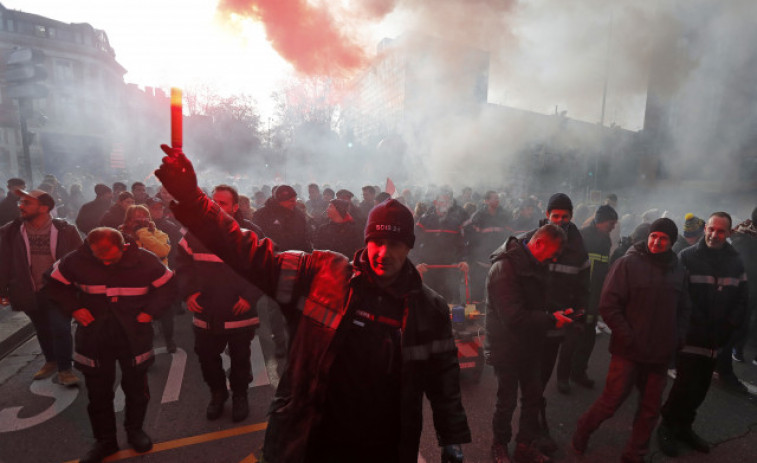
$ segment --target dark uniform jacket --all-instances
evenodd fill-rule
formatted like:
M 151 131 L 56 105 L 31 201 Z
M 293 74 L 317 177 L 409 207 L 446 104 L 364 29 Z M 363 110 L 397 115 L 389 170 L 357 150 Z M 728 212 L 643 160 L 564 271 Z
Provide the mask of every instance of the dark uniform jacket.
M 490 214 L 487 207 L 476 212 L 465 227 L 465 239 L 468 250 L 469 262 L 477 262 L 488 263 L 491 254 L 501 246 L 512 231 L 508 226 L 510 218 L 509 213 L 501 207 L 498 207 L 494 215 Z
M 605 281 L 600 300 L 599 312 L 612 331 L 609 350 L 613 354 L 639 363 L 656 364 L 667 364 L 677 347 L 682 345 L 690 312 L 690 305 L 686 288 L 685 271 L 673 252 L 654 255 L 648 251 L 646 242 L 638 242 L 612 266 Z
M 581 234 L 590 264 L 590 281 L 589 300 L 587 308 L 587 322 L 594 322 L 588 317 L 595 317 L 598 313 L 598 306 L 603 284 L 609 268 L 611 241 L 609 234 L 599 232 L 596 227 L 596 223 L 592 220 L 591 224 L 581 229 Z
M 76 330 L 74 359 L 79 369 L 99 367 L 98 346 L 98 331 L 111 317 L 115 318 L 123 329 L 129 341 L 134 366 L 141 365 L 155 357 L 152 346 L 153 336 L 152 323 L 139 323 L 136 316 L 141 312 L 147 313 L 157 320 L 169 306 L 175 297 L 175 282 L 172 271 L 165 267 L 153 253 L 137 247 L 136 243 L 128 243 L 120 262 L 107 266 L 95 258 L 87 244 L 56 262 L 51 270 L 47 286 L 51 299 L 55 300 L 67 316 L 72 316 L 73 312 L 81 308 L 87 308 L 95 319 L 87 326 L 78 325 Z
M 547 301 L 545 310 L 551 314 L 556 311 L 571 308 L 575 311 L 585 310 L 588 305 L 590 274 L 590 262 L 580 232 L 574 223 L 570 222 L 565 230 L 567 235 L 567 239 L 555 261 L 548 264 Z M 536 229 L 518 237 L 527 243 L 536 231 Z M 564 333 L 565 328 L 554 330 L 549 335 L 558 337 Z M 540 223 L 540 227 L 547 224 L 549 220 L 545 219 Z
M 415 262 L 435 265 L 440 264 L 453 264 L 463 261 L 465 256 L 465 245 L 462 233 L 462 226 L 466 219 L 464 210 L 453 204 L 444 217 L 440 217 L 432 206 L 418 221 L 415 228 L 416 242 L 412 254 Z
M 176 217 L 219 257 L 279 303 L 289 326 L 291 343 L 287 370 L 282 377 L 271 406 L 264 447 L 265 460 L 272 462 L 304 462 L 312 431 L 319 425 L 323 412 L 321 408 L 328 391 L 330 369 L 338 352 L 333 340 L 356 320 L 361 286 L 364 282 L 366 269 L 359 265 L 353 267 L 344 256 L 327 251 L 275 253 L 271 240 L 258 241 L 254 235 L 242 233 L 240 226 L 203 195 L 196 202 L 187 202 L 173 206 Z M 422 414 L 424 392 L 431 402 L 438 439 L 441 445 L 470 442 L 470 433 L 461 401 L 457 352 L 452 334 L 449 310 L 443 299 L 422 284 L 419 276 L 408 260 L 405 271 L 413 273 L 415 285 L 403 298 L 404 312 L 401 327 L 401 404 L 400 442 L 397 462 L 416 462 L 423 423 Z
M 546 299 L 547 264 L 538 262 L 527 248 L 525 242 L 514 237 L 510 237 L 507 242 L 494 252 L 491 257 L 492 264 L 487 281 L 486 341 L 488 359 L 491 364 L 498 367 L 510 366 L 516 359 L 531 358 L 539 358 L 541 346 L 545 338 L 547 330 L 555 326 L 555 317 L 545 311 Z
M 351 261 L 355 253 L 364 246 L 363 233 L 355 221 L 339 223 L 328 221 L 328 223 L 321 225 L 317 230 L 313 239 L 313 248 L 321 250 L 328 250 L 340 253 L 347 257 Z
M 282 206 L 272 198 L 268 198 L 265 206 L 256 211 L 253 217 L 254 224 L 261 228 L 266 237 L 270 238 L 280 250 L 297 250 L 309 252 L 312 248 L 308 229 L 307 218 L 303 213 L 296 209 L 290 210 Z
M 117 202 L 110 207 L 100 219 L 99 226 L 109 227 L 111 228 L 118 229 L 120 225 L 122 225 L 124 221 L 126 212 Z
M 19 197 L 13 191 L 8 191 L 5 198 L 0 202 L 0 227 L 10 222 L 21 215 L 18 207 Z
M 719 250 L 709 249 L 703 237 L 696 245 L 687 248 L 678 255 L 687 272 L 692 306 L 691 317 L 684 352 L 692 346 L 717 349 L 725 345 L 734 331 L 744 323 L 748 294 L 747 279 L 743 264 L 737 251 L 728 242 Z
M 102 197 L 104 198 L 98 198 L 82 205 L 76 218 L 76 223 L 77 227 L 82 234 L 86 235 L 94 228 L 98 227 L 103 216 L 110 207 L 111 204 L 109 199 Z
M 36 311 L 38 306 L 36 293 L 40 288 L 34 288 L 30 267 L 29 248 L 22 229 L 23 221 L 19 218 L 0 228 L 0 295 L 4 296 L 9 298 L 13 310 L 29 312 Z M 62 219 L 53 219 L 51 229 L 51 250 L 54 258 L 58 259 L 75 250 L 83 243 L 77 228 Z
M 180 239 L 176 260 L 176 274 L 180 297 L 183 301 L 196 292 L 201 292 L 197 301 L 204 311 L 194 314 L 193 324 L 198 328 L 208 330 L 216 334 L 235 331 L 241 329 L 254 329 L 259 323 L 256 303 L 263 293 L 211 252 L 195 237 L 191 233 L 187 233 Z M 235 316 L 232 309 L 240 297 L 246 300 L 251 306 L 250 310 Z

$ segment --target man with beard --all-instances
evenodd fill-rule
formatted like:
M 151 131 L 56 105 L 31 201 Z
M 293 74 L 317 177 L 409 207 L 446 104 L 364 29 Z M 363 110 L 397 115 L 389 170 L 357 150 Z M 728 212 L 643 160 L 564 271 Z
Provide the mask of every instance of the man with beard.
M 14 193 L 21 198 L 19 205 L 20 217 L 0 228 L 0 304 L 6 305 L 10 302 L 14 310 L 23 311 L 30 317 L 46 362 L 34 376 L 34 380 L 41 380 L 58 372 L 57 381 L 66 386 L 76 385 L 80 380 L 72 371 L 72 356 L 73 342 L 71 334 L 71 317 L 61 313 L 55 303 L 49 299 L 44 283 L 43 275 L 50 269 L 54 262 L 80 246 L 82 241 L 77 228 L 62 219 L 54 219 L 49 215 L 55 204 L 53 198 L 41 190 L 25 191 L 17 188 Z
M 394 199 L 376 206 L 369 215 L 365 232 L 366 248 L 356 254 L 353 264 L 342 255 L 326 251 L 302 252 L 276 252 L 271 241 L 243 233 L 235 222 L 199 190 L 192 166 L 181 151 L 162 145 L 166 156 L 156 175 L 179 202 L 172 206 L 177 218 L 216 255 L 279 303 L 288 323 L 292 338 L 289 363 L 271 405 L 263 452 L 266 462 L 304 461 L 417 463 L 422 425 L 423 396 L 429 397 L 437 436 L 446 461 L 462 462 L 461 443 L 470 442 L 470 433 L 461 400 L 457 356 L 447 304 L 424 285 L 407 256 L 414 242 L 412 213 Z

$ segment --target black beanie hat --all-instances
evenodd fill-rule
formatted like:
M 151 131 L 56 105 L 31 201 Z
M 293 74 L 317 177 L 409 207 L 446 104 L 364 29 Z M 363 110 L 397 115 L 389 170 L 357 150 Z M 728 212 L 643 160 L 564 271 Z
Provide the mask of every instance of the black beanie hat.
M 555 209 L 564 210 L 569 210 L 572 214 L 573 208 L 572 201 L 566 194 L 562 193 L 556 193 L 550 197 L 548 202 L 547 209 L 547 213 Z
M 349 201 L 340 199 L 333 199 L 329 202 L 331 203 L 343 218 L 347 215 L 349 206 L 350 205 Z
M 274 198 L 277 202 L 281 202 L 286 201 L 292 198 L 297 197 L 297 193 L 291 186 L 287 185 L 278 185 L 273 192 Z
M 594 219 L 595 223 L 601 223 L 609 221 L 618 220 L 618 216 L 614 208 L 608 205 L 599 206 L 595 213 Z
M 414 219 L 410 210 L 398 201 L 394 199 L 390 199 L 375 206 L 369 213 L 364 233 L 366 243 L 373 239 L 393 239 L 406 243 L 411 249 L 414 245 L 415 240 L 414 231 Z
M 671 241 L 671 245 L 675 243 L 678 237 L 678 230 L 676 225 L 671 219 L 665 218 L 659 218 L 652 223 L 650 227 L 650 234 L 654 232 L 662 232 L 668 235 Z

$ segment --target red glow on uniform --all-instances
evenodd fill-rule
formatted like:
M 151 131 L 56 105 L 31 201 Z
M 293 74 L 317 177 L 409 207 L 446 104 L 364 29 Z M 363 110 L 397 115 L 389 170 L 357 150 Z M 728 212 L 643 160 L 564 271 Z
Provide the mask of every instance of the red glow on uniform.
M 261 21 L 264 25 L 267 36 L 275 50 L 300 72 L 309 75 L 336 76 L 358 69 L 368 62 L 365 51 L 355 38 L 351 36 L 340 27 L 336 18 L 325 2 L 310 2 L 306 0 L 220 0 L 218 8 L 224 15 L 235 14 Z M 383 16 L 392 9 L 394 0 L 374 0 L 367 3 L 372 7 L 363 14 Z

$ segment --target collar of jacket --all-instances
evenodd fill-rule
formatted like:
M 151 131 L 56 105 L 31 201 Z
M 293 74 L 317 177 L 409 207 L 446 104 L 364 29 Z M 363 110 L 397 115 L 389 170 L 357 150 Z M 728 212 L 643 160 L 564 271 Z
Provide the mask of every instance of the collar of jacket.
M 627 255 L 637 254 L 649 259 L 652 263 L 658 265 L 672 269 L 676 267 L 678 263 L 678 258 L 675 253 L 670 250 L 665 253 L 659 254 L 652 254 L 649 250 L 647 244 L 647 240 L 643 240 L 636 243 L 631 247 L 627 253 Z
M 738 254 L 731 244 L 727 242 L 725 242 L 723 247 L 719 249 L 711 249 L 707 247 L 704 235 L 696 244 L 696 251 L 703 253 L 708 253 L 704 255 L 717 256 L 732 256 Z
M 138 255 L 139 247 L 134 240 L 126 235 L 123 236 L 126 242 L 123 257 L 113 266 L 124 267 L 136 267 L 139 263 Z M 91 249 L 85 240 L 81 248 L 83 253 L 88 258 L 104 266 L 92 253 Z
M 419 292 L 422 288 L 422 278 L 409 259 L 406 259 L 404 266 L 400 271 L 400 275 L 394 283 L 384 290 L 394 297 L 403 298 L 408 296 L 413 293 Z M 368 261 L 367 250 L 364 248 L 356 252 L 353 262 L 353 275 L 350 284 L 353 286 L 359 284 L 363 284 L 376 285 L 375 281 L 375 277 Z

